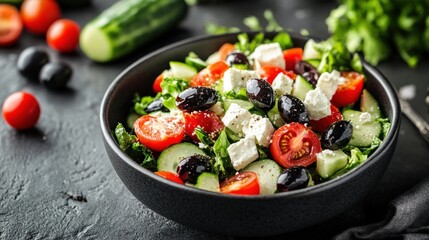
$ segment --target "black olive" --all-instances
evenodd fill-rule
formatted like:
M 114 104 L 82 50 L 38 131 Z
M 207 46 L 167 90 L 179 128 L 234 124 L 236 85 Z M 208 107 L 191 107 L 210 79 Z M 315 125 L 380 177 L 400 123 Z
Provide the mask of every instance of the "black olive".
M 306 79 L 314 86 L 316 86 L 317 82 L 318 79 L 320 75 L 316 68 L 310 64 L 304 61 L 299 61 L 301 62 L 297 62 L 295 66 L 295 71 L 296 73 L 301 75 Z
M 211 88 L 205 87 L 192 87 L 185 90 L 176 97 L 176 105 L 179 109 L 189 111 L 206 110 L 213 106 L 218 100 L 218 96 L 215 90 Z
M 249 61 L 246 55 L 243 53 L 236 51 L 232 51 L 234 52 L 229 53 L 226 58 L 225 60 L 230 66 L 237 65 L 242 65 L 247 66 L 249 65 Z
M 40 71 L 45 64 L 49 62 L 49 57 L 47 53 L 41 49 L 34 47 L 30 47 L 22 51 L 18 58 L 17 64 L 17 68 L 20 73 L 25 77 L 28 79 L 36 81 L 39 79 L 39 75 Z
M 148 104 L 149 105 L 145 108 L 145 112 L 148 113 L 154 112 L 157 111 L 169 112 L 169 109 L 167 108 L 163 105 L 163 101 L 160 99 L 155 99 L 155 100 Z
M 249 80 L 248 80 L 246 84 L 246 88 L 247 96 L 249 99 L 254 105 L 262 110 L 267 111 L 271 109 L 274 106 L 275 102 L 275 96 L 273 88 L 271 86 L 266 80 L 262 79 L 253 78 Z
M 177 173 L 180 178 L 185 182 L 196 183 L 198 177 L 201 173 L 205 172 L 209 172 L 211 169 L 211 165 L 210 158 L 202 155 L 194 155 L 185 158 L 179 162 L 179 164 L 176 170 Z
M 352 125 L 349 121 L 341 120 L 332 124 L 322 133 L 321 138 L 321 143 L 323 148 L 326 149 L 335 150 L 340 149 L 346 146 L 350 141 L 352 136 L 353 130 Z
M 286 94 L 281 96 L 278 100 L 278 109 L 281 116 L 286 123 L 297 122 L 304 124 L 310 124 L 310 121 L 304 103 L 299 99 L 291 95 Z
M 309 174 L 305 168 L 303 167 L 293 167 L 287 169 L 281 174 L 279 176 L 277 182 L 277 192 L 285 192 L 298 189 L 306 188 L 308 185 L 310 179 Z
M 65 89 L 69 80 L 70 80 L 72 74 L 72 70 L 70 66 L 67 64 L 60 62 L 52 62 L 47 64 L 41 69 L 40 76 L 40 81 L 49 88 L 58 90 Z

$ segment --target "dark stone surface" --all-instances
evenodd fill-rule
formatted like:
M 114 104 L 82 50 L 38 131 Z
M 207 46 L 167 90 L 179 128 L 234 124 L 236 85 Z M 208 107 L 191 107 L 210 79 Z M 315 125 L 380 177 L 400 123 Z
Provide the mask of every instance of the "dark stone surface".
M 66 62 L 72 65 L 74 71 L 69 90 L 62 92 L 53 92 L 39 84 L 26 81 L 18 74 L 15 64 L 19 53 L 26 47 L 35 45 L 47 48 L 44 39 L 24 33 L 17 45 L 11 48 L 0 48 L 0 103 L 12 92 L 23 90 L 33 93 L 41 103 L 42 114 L 36 129 L 20 132 L 15 131 L 0 120 L 0 239 L 217 239 L 235 239 L 197 231 L 177 224 L 158 215 L 137 201 L 121 183 L 108 160 L 102 143 L 98 115 L 100 102 L 105 90 L 116 75 L 140 57 L 169 43 L 204 33 L 204 23 L 211 22 L 227 25 L 243 27 L 241 20 L 248 15 L 262 16 L 264 9 L 272 9 L 279 22 L 286 28 L 298 31 L 302 28 L 308 29 L 313 36 L 328 37 L 328 32 L 324 20 L 335 5 L 334 1 L 265 0 L 245 1 L 236 0 L 218 4 L 192 7 L 187 19 L 175 30 L 129 56 L 110 64 L 98 64 L 90 61 L 79 52 L 68 55 L 60 55 L 48 49 L 52 60 Z M 398 145 L 390 166 L 375 190 L 362 202 L 334 219 L 308 229 L 272 239 L 327 239 L 349 227 L 366 224 L 379 220 L 385 212 L 387 204 L 396 196 L 401 194 L 429 175 L 429 148 L 408 120 L 403 119 Z M 428 107 L 424 105 L 429 71 L 429 61 L 425 60 L 415 69 L 409 69 L 399 58 L 395 57 L 379 66 L 381 70 L 396 87 L 412 84 L 417 85 L 417 96 L 410 102 L 425 119 L 429 120 Z M 93 6 L 85 9 L 64 11 L 64 16 L 76 20 L 82 25 L 87 22 L 103 9 L 112 4 L 113 0 L 94 0 Z

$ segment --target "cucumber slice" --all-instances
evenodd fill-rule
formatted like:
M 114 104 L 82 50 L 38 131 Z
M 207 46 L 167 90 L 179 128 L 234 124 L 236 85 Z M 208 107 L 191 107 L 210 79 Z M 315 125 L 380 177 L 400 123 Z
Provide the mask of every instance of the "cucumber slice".
M 157 167 L 158 171 L 166 171 L 171 172 L 176 174 L 176 170 L 178 165 L 180 161 L 186 157 L 197 155 L 202 155 L 207 156 L 204 151 L 197 146 L 191 143 L 187 143 L 183 143 L 175 144 L 162 151 L 158 159 L 157 163 Z
M 382 131 L 381 124 L 372 117 L 369 119 L 362 118 L 362 114 L 366 114 L 364 112 L 353 110 L 345 110 L 343 113 L 344 120 L 348 120 L 352 122 L 353 130 L 352 138 L 349 144 L 359 147 L 365 147 L 370 146 L 374 138 L 378 137 Z
M 194 186 L 197 188 L 215 192 L 219 192 L 219 179 L 217 175 L 212 173 L 207 172 L 203 172 L 198 176 L 196 185 Z
M 306 62 L 310 64 L 317 69 L 319 67 L 321 60 L 319 59 L 309 59 L 304 61 L 306 61 Z
M 255 106 L 250 102 L 245 100 L 235 99 L 229 99 L 225 98 L 224 100 L 223 98 L 223 107 L 225 111 L 226 112 L 229 108 L 231 105 L 231 104 L 235 103 L 239 105 L 241 107 L 247 110 L 249 110 L 253 108 Z
M 185 63 L 196 68 L 197 71 L 199 71 L 203 69 L 208 66 L 207 65 L 206 62 L 199 58 L 194 52 L 190 52 L 188 56 L 185 59 Z
M 284 120 L 281 116 L 278 110 L 278 98 L 275 103 L 275 106 L 267 112 L 267 115 L 272 124 L 277 128 L 278 128 L 286 124 Z
M 374 120 L 381 117 L 381 113 L 380 108 L 377 101 L 376 100 L 369 92 L 368 90 L 364 89 L 362 93 L 360 105 L 360 110 L 363 112 L 367 112 L 371 114 Z
M 321 53 L 314 47 L 318 44 L 313 40 L 312 39 L 308 40 L 304 47 L 303 56 L 303 60 L 316 59 L 320 59 L 321 57 Z
M 170 73 L 172 77 L 181 78 L 179 79 L 189 80 L 194 76 L 197 74 L 197 69 L 185 63 L 173 61 L 172 61 L 169 63 L 170 67 Z
M 254 162 L 247 166 L 243 171 L 252 171 L 256 173 L 257 174 L 260 186 L 260 193 L 263 194 L 274 194 L 277 188 L 277 180 L 282 171 L 282 169 L 275 161 L 267 159 L 264 160 L 262 160 Z
M 314 88 L 313 85 L 309 82 L 303 77 L 299 75 L 297 75 L 296 80 L 295 78 L 294 85 L 292 91 L 292 95 L 298 98 L 302 101 L 304 101 L 307 93 L 308 92 L 315 89 Z
M 324 150 L 316 155 L 317 157 L 316 168 L 318 175 L 322 178 L 328 178 L 338 171 L 346 166 L 348 162 L 348 155 L 346 154 L 341 150 Z

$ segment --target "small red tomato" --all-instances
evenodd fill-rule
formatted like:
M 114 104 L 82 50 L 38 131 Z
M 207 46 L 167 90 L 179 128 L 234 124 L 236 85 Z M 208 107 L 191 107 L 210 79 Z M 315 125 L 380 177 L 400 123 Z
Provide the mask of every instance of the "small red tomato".
M 40 114 L 40 107 L 38 102 L 36 98 L 32 94 L 22 91 L 20 92 L 16 92 L 10 95 L 5 101 L 3 105 L 2 111 L 3 117 L 8 124 L 14 128 L 18 130 L 22 130 L 29 129 L 35 126 L 39 118 Z
M 148 115 L 144 115 L 137 119 L 133 124 L 134 130 L 138 138 L 140 143 L 155 151 L 160 152 L 171 145 L 181 142 L 184 136 L 185 125 L 183 119 L 175 117 L 156 117 Z
M 218 80 L 222 78 L 225 71 L 229 69 L 229 68 L 228 64 L 224 61 L 220 61 L 212 64 L 211 64 L 202 70 L 190 80 L 190 85 L 191 87 L 200 86 L 206 86 L 210 87 L 214 85 Z
M 162 92 L 161 83 L 163 80 L 163 74 L 161 73 L 155 80 L 153 84 L 153 91 L 156 93 L 158 93 Z
M 34 34 L 39 35 L 44 35 L 47 31 L 51 24 L 57 20 L 61 18 L 61 12 L 60 7 L 55 0 L 24 0 L 21 6 L 21 15 L 24 25 L 28 31 Z
M 311 126 L 313 131 L 323 132 L 333 123 L 343 119 L 343 117 L 338 108 L 331 104 L 330 106 L 331 114 L 332 115 L 330 115 L 318 120 L 310 120 Z
M 221 183 L 220 187 L 220 191 L 223 193 L 231 194 L 246 195 L 259 195 L 260 193 L 260 187 L 258 179 L 257 174 L 249 171 L 250 172 L 242 172 L 227 179 L 223 182 Z
M 0 46 L 8 46 L 14 44 L 18 39 L 22 31 L 22 22 L 18 10 L 14 7 L 10 5 L 6 4 L 0 4 L 0 21 L 1 25 L 0 30 Z
M 259 71 L 259 75 L 263 78 L 267 80 L 271 85 L 272 83 L 279 73 L 282 73 L 286 75 L 292 79 L 294 79 L 296 78 L 296 74 L 291 71 L 287 71 L 279 67 L 275 66 L 263 66 Z
M 302 60 L 303 56 L 303 49 L 301 48 L 292 48 L 283 51 L 283 56 L 285 60 L 286 64 L 286 70 L 291 71 L 293 71 L 295 68 L 296 63 Z
M 214 112 L 210 111 L 196 111 L 192 112 L 184 112 L 183 114 L 185 121 L 185 133 L 190 136 L 191 136 L 194 141 L 199 142 L 194 130 L 198 127 L 202 128 L 206 133 L 215 138 L 218 134 L 224 127 L 224 126 L 221 120 Z
M 347 80 L 343 83 L 339 84 L 337 90 L 333 96 L 331 102 L 333 104 L 337 107 L 342 107 L 354 104 L 359 98 L 363 89 L 365 78 L 362 74 L 355 72 L 341 72 L 341 76 Z
M 159 171 L 157 172 L 153 172 L 157 175 L 171 181 L 175 182 L 179 184 L 184 184 L 184 182 L 176 175 L 170 172 L 164 171 Z
M 79 41 L 80 28 L 78 24 L 72 20 L 66 19 L 61 19 L 56 21 L 49 27 L 46 38 L 49 46 L 54 49 L 62 53 L 66 53 L 74 51 L 78 47 Z

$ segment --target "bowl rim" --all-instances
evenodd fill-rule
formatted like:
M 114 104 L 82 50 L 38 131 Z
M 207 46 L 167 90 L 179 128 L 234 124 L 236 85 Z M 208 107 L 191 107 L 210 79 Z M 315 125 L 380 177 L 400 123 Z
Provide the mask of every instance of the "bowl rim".
M 367 160 L 358 167 L 337 178 L 309 187 L 288 192 L 278 193 L 266 195 L 234 195 L 208 191 L 175 183 L 159 176 L 158 176 L 151 171 L 141 166 L 119 148 L 113 136 L 113 131 L 109 128 L 108 113 L 108 107 L 111 102 L 111 97 L 123 78 L 131 71 L 142 63 L 159 54 L 190 44 L 201 41 L 236 36 L 241 33 L 252 34 L 260 33 L 262 31 L 244 31 L 242 32 L 230 33 L 215 35 L 203 35 L 192 37 L 167 45 L 144 56 L 137 60 L 122 71 L 113 81 L 107 89 L 102 99 L 100 110 L 100 121 L 102 133 L 105 142 L 119 158 L 131 167 L 155 181 L 159 181 L 172 187 L 177 188 L 189 193 L 206 195 L 210 197 L 225 199 L 244 199 L 247 201 L 255 201 L 271 199 L 279 199 L 298 196 L 316 194 L 341 185 L 365 171 L 390 149 L 389 146 L 395 143 L 395 138 L 399 131 L 401 116 L 400 105 L 396 89 L 378 69 L 366 62 L 361 57 L 363 68 L 379 82 L 386 93 L 388 101 L 392 107 L 392 116 L 390 129 L 382 144 L 382 147 L 378 147 Z M 318 41 L 322 38 L 310 36 L 301 36 L 287 30 L 293 40 L 307 40 L 312 39 Z M 277 32 L 262 32 L 265 34 L 274 34 Z

